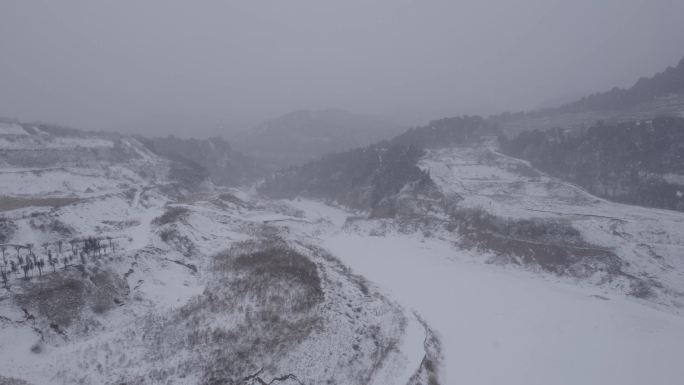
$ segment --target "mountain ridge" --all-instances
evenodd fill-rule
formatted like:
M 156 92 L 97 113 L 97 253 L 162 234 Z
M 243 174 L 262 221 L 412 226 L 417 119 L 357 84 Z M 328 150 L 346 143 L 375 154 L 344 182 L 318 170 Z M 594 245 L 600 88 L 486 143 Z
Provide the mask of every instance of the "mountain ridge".
M 670 67 L 650 77 L 641 77 L 628 89 L 614 88 L 608 91 L 595 93 L 558 107 L 512 113 L 508 112 L 490 116 L 488 120 L 501 126 L 505 133 L 511 137 L 525 131 L 542 130 L 557 128 L 576 130 L 584 130 L 600 121 L 612 124 L 631 121 L 652 119 L 662 116 L 684 116 L 684 56 L 675 67 Z
M 229 139 L 236 149 L 261 162 L 267 169 L 274 170 L 301 163 L 332 153 L 348 150 L 352 148 L 367 145 L 392 136 L 400 132 L 401 128 L 373 117 L 349 112 L 338 109 L 328 109 L 324 110 L 299 110 L 265 122 L 249 130 L 245 130 Z

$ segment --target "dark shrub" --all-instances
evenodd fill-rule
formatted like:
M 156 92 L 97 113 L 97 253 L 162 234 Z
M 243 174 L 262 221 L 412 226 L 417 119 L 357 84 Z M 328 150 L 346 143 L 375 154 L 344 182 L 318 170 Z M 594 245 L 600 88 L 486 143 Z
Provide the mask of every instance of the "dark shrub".
M 172 223 L 183 220 L 189 214 L 189 210 L 184 207 L 174 206 L 176 207 L 171 207 L 166 210 L 161 216 L 154 219 L 152 223 L 158 226 L 161 226 L 167 224 Z

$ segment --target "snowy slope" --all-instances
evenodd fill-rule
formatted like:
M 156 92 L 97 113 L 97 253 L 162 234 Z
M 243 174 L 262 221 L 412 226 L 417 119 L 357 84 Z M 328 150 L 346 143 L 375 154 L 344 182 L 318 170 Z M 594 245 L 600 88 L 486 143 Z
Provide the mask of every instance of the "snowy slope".
M 290 228 L 303 231 L 354 270 L 379 286 L 384 293 L 407 308 L 414 310 L 434 329 L 441 341 L 443 357 L 440 373 L 442 383 L 495 384 L 640 384 L 644 383 L 679 384 L 684 372 L 677 359 L 684 354 L 684 320 L 682 316 L 684 215 L 677 212 L 618 204 L 594 197 L 576 186 L 547 176 L 531 168 L 526 162 L 508 157 L 486 148 L 455 148 L 429 151 L 420 163 L 447 198 L 456 202 L 459 209 L 476 209 L 507 220 L 537 219 L 569 224 L 593 247 L 608 250 L 619 258 L 626 275 L 654 283 L 653 293 L 642 297 L 635 295 L 622 277 L 578 277 L 558 275 L 517 264 L 493 264 L 495 252 L 464 246 L 462 236 L 434 225 L 449 221 L 446 213 L 425 213 L 434 223 L 422 217 L 416 227 L 399 223 L 410 219 L 380 220 L 364 219 L 360 214 L 306 200 L 286 202 L 302 211 L 306 220 L 279 220 Z
M 276 377 L 290 374 L 304 383 L 325 382 L 351 384 L 401 385 L 421 370 L 429 331 L 410 311 L 389 300 L 312 242 L 308 235 L 279 225 L 280 221 L 302 220 L 299 211 L 286 204 L 261 200 L 239 190 L 216 190 L 209 184 L 192 193 L 170 189 L 170 162 L 150 152 L 133 138 L 70 137 L 68 141 L 48 134 L 34 133 L 18 139 L 15 126 L 5 130 L 15 146 L 0 147 L 0 198 L 3 232 L 9 261 L 29 260 L 29 243 L 38 259 L 47 259 L 47 249 L 61 261 L 54 267 L 47 265 L 42 272 L 32 270 L 27 281 L 20 271 L 10 272 L 8 288 L 0 288 L 0 383 L 6 378 L 26 380 L 30 385 L 88 383 L 108 384 L 135 383 L 189 384 L 233 381 L 254 375 L 267 382 Z M 240 250 L 267 250 L 275 244 L 284 255 L 299 254 L 299 269 L 292 275 L 275 260 L 251 265 Z M 90 236 L 113 241 L 115 248 L 67 259 L 71 255 L 71 240 L 84 249 L 82 239 Z M 308 292 L 320 290 L 320 297 Z
M 679 212 L 619 204 L 595 197 L 577 186 L 548 176 L 532 168 L 526 162 L 503 155 L 490 148 L 454 148 L 431 151 L 421 160 L 420 167 L 430 172 L 431 177 L 446 195 L 456 195 L 460 197 L 459 207 L 477 209 L 508 220 L 538 219 L 567 224 L 578 231 L 584 241 L 594 247 L 612 252 L 620 259 L 624 273 L 653 283 L 653 294 L 648 301 L 664 305 L 672 311 L 678 312 L 684 304 L 681 298 L 684 292 L 684 214 Z M 619 281 L 608 285 L 619 286 Z
M 678 363 L 684 352 L 684 318 L 650 308 L 620 297 L 598 297 L 596 291 L 537 279 L 528 275 L 509 271 L 504 272 L 469 261 L 469 257 L 444 242 L 403 236 L 369 237 L 354 235 L 333 235 L 324 239 L 324 245 L 356 271 L 377 283 L 401 303 L 417 311 L 437 332 L 442 340 L 445 359 L 441 368 L 444 382 L 448 384 L 634 384 L 678 384 L 684 376 L 684 368 Z
M 191 384 L 242 378 L 240 383 L 264 381 L 291 374 L 303 383 L 376 384 L 436 383 L 501 384 L 679 384 L 684 372 L 677 359 L 684 355 L 683 278 L 684 214 L 618 204 L 596 198 L 575 186 L 539 173 L 523 161 L 505 156 L 488 147 L 431 150 L 419 161 L 449 205 L 416 206 L 393 219 L 368 219 L 367 215 L 308 200 L 277 201 L 260 198 L 253 190 L 217 189 L 208 184 L 202 191 L 169 194 L 169 161 L 150 152 L 133 138 L 73 137 L 66 141 L 45 133 L 22 134 L 19 127 L 7 126 L 0 137 L 11 138 L 14 148 L 0 147 L 0 193 L 7 244 L 33 244 L 41 258 L 45 241 L 55 254 L 56 241 L 91 236 L 114 239 L 116 250 L 92 256 L 82 268 L 77 260 L 26 281 L 14 272 L 9 290 L 0 288 L 0 377 L 24 379 L 32 384 L 75 383 L 150 383 Z M 501 259 L 501 251 L 467 244 L 467 233 L 457 231 L 462 211 L 483 212 L 507 224 L 529 219 L 560 226 L 571 239 L 559 239 L 560 247 L 599 250 L 598 258 L 618 258 L 619 270 L 573 275 L 538 268 L 515 257 Z M 254 256 L 274 249 L 284 257 L 300 256 L 280 267 L 277 259 L 254 265 Z M 404 189 L 398 204 L 411 204 L 412 189 Z M 633 282 L 646 282 L 649 286 L 635 295 Z M 48 164 L 43 155 L 59 160 Z
M 589 285 L 578 285 L 573 282 L 524 270 L 485 264 L 478 252 L 461 248 L 450 239 L 391 231 L 379 236 L 344 224 L 356 214 L 309 201 L 298 200 L 290 203 L 303 211 L 308 222 L 292 222 L 289 227 L 308 234 L 355 271 L 377 284 L 384 293 L 407 308 L 415 311 L 436 331 L 442 345 L 443 361 L 439 368 L 442 383 L 493 384 L 641 384 L 645 383 L 678 384 L 684 374 L 678 358 L 684 354 L 684 318 L 673 313 L 672 309 L 660 310 L 620 293 Z

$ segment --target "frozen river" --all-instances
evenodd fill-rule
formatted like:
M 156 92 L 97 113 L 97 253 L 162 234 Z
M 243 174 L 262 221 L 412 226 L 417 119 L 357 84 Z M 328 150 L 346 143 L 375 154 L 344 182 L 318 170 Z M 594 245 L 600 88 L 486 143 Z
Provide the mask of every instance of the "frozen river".
M 444 242 L 407 236 L 373 237 L 345 234 L 324 236 L 324 246 L 354 270 L 376 284 L 384 293 L 407 308 L 417 311 L 438 334 L 441 339 L 444 357 L 440 372 L 442 384 L 518 384 L 522 385 L 583 384 L 681 384 L 684 377 L 684 318 L 654 309 L 627 299 L 603 297 L 596 289 L 578 287 L 528 273 L 472 262 Z

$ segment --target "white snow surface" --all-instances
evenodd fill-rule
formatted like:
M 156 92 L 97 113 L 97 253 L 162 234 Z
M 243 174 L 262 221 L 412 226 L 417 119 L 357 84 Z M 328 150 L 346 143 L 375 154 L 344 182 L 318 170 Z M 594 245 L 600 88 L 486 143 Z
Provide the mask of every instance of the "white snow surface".
M 215 202 L 217 193 L 209 193 L 205 199 L 189 199 L 186 203 L 171 202 L 157 191 L 138 185 L 134 194 L 126 195 L 115 191 L 53 210 L 52 216 L 71 226 L 76 234 L 116 236 L 118 253 L 112 257 L 119 262 L 109 264 L 120 276 L 125 274 L 131 291 L 126 305 L 93 317 L 102 329 L 90 335 L 71 338 L 67 341 L 44 344 L 42 354 L 31 353 L 31 347 L 41 339 L 30 327 L 23 313 L 10 304 L 5 293 L 0 293 L 0 375 L 24 379 L 35 385 L 84 381 L 88 383 L 102 383 L 122 375 L 146 375 L 150 364 L 145 361 L 145 343 L 130 335 L 144 335 L 141 321 L 152 315 L 162 315 L 180 308 L 205 290 L 210 255 L 225 249 L 235 242 L 253 238 L 252 230 L 272 221 L 280 226 L 292 224 L 292 240 L 311 241 L 309 232 L 317 232 L 317 226 L 329 226 L 334 223 L 326 218 L 340 211 L 320 204 L 310 205 L 326 216 L 325 220 L 298 218 L 299 212 L 286 203 L 264 201 L 250 209 L 226 206 L 222 209 Z M 394 303 L 390 309 L 380 298 L 355 294 L 359 291 L 327 261 L 316 260 L 332 283 L 327 288 L 331 309 L 319 313 L 325 320 L 325 328 L 288 353 L 289 358 L 282 363 L 284 372 L 296 373 L 304 378 L 323 378 L 329 370 L 346 376 L 341 381 L 354 379 L 354 372 L 346 361 L 330 361 L 329 355 L 373 357 L 373 340 L 357 341 L 356 330 L 370 320 L 386 326 L 377 333 L 385 338 L 396 335 L 397 343 L 370 379 L 373 385 L 404 385 L 419 367 L 425 354 L 424 343 L 426 331 L 409 310 L 404 311 Z M 159 238 L 159 226 L 151 223 L 171 206 L 188 208 L 187 217 L 172 226 L 195 243 L 199 251 L 193 258 L 186 258 Z M 13 242 L 41 244 L 51 236 L 29 226 L 26 216 L 35 208 L 25 208 L 12 211 L 20 226 Z M 236 319 L 220 315 L 211 321 L 218 327 L 229 328 Z M 168 366 L 188 358 L 190 352 L 169 352 Z M 359 320 L 347 321 L 354 317 L 348 307 L 369 313 Z M 197 383 L 201 381 L 192 374 L 183 380 L 176 378 L 174 383 Z M 197 273 L 173 261 L 184 261 L 197 267 Z M 398 321 L 402 316 L 406 320 L 400 329 Z M 399 313 L 387 312 L 395 307 Z M 362 347 L 352 349 L 356 343 Z
M 318 224 L 310 234 L 324 247 L 359 274 L 378 285 L 385 294 L 405 307 L 416 311 L 440 337 L 444 359 L 439 371 L 443 384 L 645 384 L 681 384 L 684 374 L 680 358 L 684 355 L 684 318 L 681 313 L 681 294 L 684 281 L 684 214 L 672 211 L 646 208 L 614 203 L 593 196 L 578 187 L 541 174 L 528 175 L 525 162 L 503 156 L 489 149 L 446 149 L 429 152 L 421 163 L 447 196 L 459 194 L 462 207 L 480 208 L 493 214 L 513 218 L 554 218 L 569 221 L 589 242 L 614 250 L 635 274 L 656 277 L 669 286 L 658 298 L 643 300 L 629 296 L 623 289 L 512 267 L 486 264 L 487 256 L 458 246 L 458 239 L 449 234 L 422 235 L 401 233 L 381 221 L 355 221 L 353 226 L 345 225 L 345 219 L 359 215 L 305 199 L 289 202 L 304 212 L 309 222 Z M 307 227 L 304 220 L 288 227 Z M 381 236 L 372 236 L 379 225 L 383 230 Z
M 338 234 L 323 237 L 323 245 L 356 271 L 376 283 L 404 306 L 415 309 L 438 334 L 443 346 L 444 362 L 440 369 L 444 384 L 518 384 L 522 385 L 583 384 L 679 384 L 684 376 L 684 367 L 680 362 L 684 352 L 684 318 L 641 305 L 619 297 L 604 299 L 594 296 L 592 291 L 532 277 L 528 274 L 503 271 L 475 263 L 445 242 L 404 236 L 372 237 L 351 234 Z
M 512 267 L 485 264 L 486 256 L 462 248 L 451 234 L 422 235 L 386 231 L 383 236 L 370 235 L 377 221 L 363 220 L 354 228 L 346 220 L 359 214 L 310 200 L 262 201 L 251 191 L 230 190 L 232 194 L 252 204 L 251 208 L 225 203 L 223 209 L 214 202 L 219 191 L 184 203 L 172 202 L 152 187 L 164 181 L 137 171 L 159 169 L 162 164 L 152 155 L 134 146 L 143 159 L 138 163 L 32 170 L 7 167 L 0 169 L 0 194 L 18 197 L 77 196 L 82 200 L 54 210 L 53 216 L 71 226 L 76 234 L 117 236 L 122 262 L 116 269 L 120 274 L 135 270 L 127 279 L 131 287 L 132 304 L 98 317 L 104 332 L 46 348 L 40 355 L 29 350 L 39 338 L 24 320 L 25 315 L 0 300 L 0 375 L 24 378 L 37 385 L 60 382 L 55 373 L 77 373 L 93 384 L 108 378 L 96 365 L 120 358 L 131 371 L 147 369 L 136 360 L 144 360 L 144 350 L 134 346 L 118 345 L 142 315 L 163 313 L 179 307 L 204 290 L 207 264 L 205 257 L 252 236 L 252 229 L 265 224 L 286 232 L 289 240 L 320 246 L 367 279 L 403 311 L 406 321 L 396 348 L 371 379 L 373 385 L 405 385 L 425 356 L 426 331 L 418 319 L 424 320 L 440 339 L 443 358 L 438 369 L 441 384 L 553 385 L 558 384 L 681 384 L 684 377 L 684 321 L 677 295 L 684 289 L 684 214 L 617 204 L 594 197 L 577 187 L 540 174 L 529 175 L 526 162 L 506 157 L 489 149 L 449 149 L 429 152 L 421 163 L 446 195 L 461 196 L 463 207 L 478 207 L 492 213 L 513 218 L 562 218 L 570 221 L 589 242 L 611 249 L 631 263 L 633 271 L 657 276 L 670 290 L 658 304 L 631 298 L 622 291 Z M 188 208 L 189 214 L 179 227 L 182 234 L 195 243 L 201 256 L 190 260 L 200 271 L 194 274 L 173 260 L 185 260 L 180 252 L 163 243 L 152 221 L 163 213 L 169 204 Z M 313 338 L 293 356 L 301 359 L 288 364 L 301 373 L 321 371 L 327 363 L 319 357 L 340 346 L 318 346 Z M 29 225 L 33 206 L 6 212 L 20 223 L 14 242 L 39 244 L 56 240 Z M 332 274 L 341 294 L 354 290 L 344 276 Z M 348 345 L 349 326 L 341 322 L 336 342 Z M 1 133 L 19 135 L 15 126 L 0 126 Z M 235 320 L 220 317 L 213 321 L 226 324 Z M 199 381 L 189 376 L 186 383 Z
M 626 272 L 645 279 L 655 277 L 665 286 L 656 302 L 674 311 L 681 311 L 684 305 L 680 299 L 684 292 L 684 213 L 674 211 L 634 206 L 612 202 L 594 196 L 577 186 L 546 175 L 530 167 L 527 162 L 503 155 L 490 148 L 452 148 L 431 151 L 420 161 L 420 167 L 428 171 L 439 187 L 447 196 L 458 196 L 463 199 L 457 204 L 462 207 L 481 209 L 498 217 L 517 219 L 539 218 L 564 221 L 579 231 L 585 241 L 597 247 L 613 250 L 622 260 L 628 263 L 625 267 Z
M 0 122 L 0 135 L 12 135 L 17 136 L 17 135 L 21 136 L 28 135 L 28 134 L 19 124 L 15 123 L 10 123 Z

